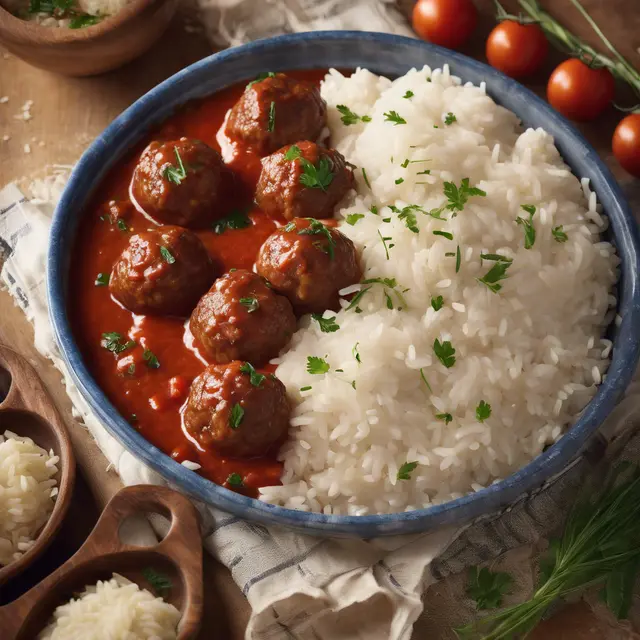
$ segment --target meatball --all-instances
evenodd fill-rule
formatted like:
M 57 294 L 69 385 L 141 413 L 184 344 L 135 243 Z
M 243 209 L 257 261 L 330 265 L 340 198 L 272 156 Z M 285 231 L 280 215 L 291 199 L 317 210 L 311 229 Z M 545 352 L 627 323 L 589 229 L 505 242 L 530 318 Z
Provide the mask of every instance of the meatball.
M 326 104 L 322 98 L 318 88 L 312 83 L 291 78 L 279 72 L 249 84 L 240 99 L 230 111 L 226 127 L 226 134 L 252 147 L 262 156 L 267 155 L 288 144 L 307 139 L 316 141 L 326 124 Z
M 223 214 L 220 210 L 223 162 L 219 153 L 204 143 L 182 137 L 178 140 L 163 142 L 154 141 L 143 152 L 135 169 L 131 185 L 131 196 L 142 210 L 155 221 L 189 227 L 205 227 Z
M 279 215 L 289 220 L 299 217 L 331 218 L 336 205 L 353 186 L 353 172 L 347 166 L 344 158 L 338 151 L 324 148 L 312 142 L 304 141 L 283 148 L 263 159 L 263 165 L 256 191 L 256 203 L 268 215 Z M 308 176 L 311 165 L 316 169 L 317 181 L 310 185 L 304 183 L 304 176 Z
M 327 309 L 339 310 L 339 298 L 338 291 L 360 281 L 361 275 L 356 250 L 351 240 L 335 229 L 331 229 L 314 219 L 302 219 L 298 218 L 270 235 L 261 247 L 256 264 L 257 272 L 269 281 L 274 290 L 286 296 L 291 302 L 298 313 L 320 313 Z
M 238 457 L 253 457 L 266 455 L 287 436 L 290 408 L 284 385 L 273 375 L 252 374 L 252 367 L 240 361 L 234 361 L 225 365 L 210 365 L 193 381 L 183 414 L 183 424 L 188 434 L 204 448 L 213 450 L 219 454 Z
M 163 226 L 131 236 L 128 246 L 122 253 L 114 265 L 110 276 L 109 287 L 112 296 L 125 307 L 136 314 L 151 314 L 185 316 L 191 312 L 202 294 L 208 289 L 216 275 L 214 265 L 203 243 L 192 231 L 176 226 Z
M 202 297 L 191 316 L 190 331 L 210 358 L 219 363 L 227 363 L 233 360 L 248 360 L 255 364 L 261 364 L 276 356 L 288 342 L 296 329 L 296 320 L 290 302 L 284 297 L 273 292 L 262 278 L 256 274 L 245 270 L 235 270 L 218 279 L 207 294 Z

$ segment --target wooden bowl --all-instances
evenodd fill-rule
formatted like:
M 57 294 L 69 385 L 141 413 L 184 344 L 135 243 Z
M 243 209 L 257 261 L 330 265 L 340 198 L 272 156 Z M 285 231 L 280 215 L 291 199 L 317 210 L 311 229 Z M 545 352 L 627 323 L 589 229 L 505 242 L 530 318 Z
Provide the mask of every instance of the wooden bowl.
M 68 433 L 60 416 L 52 400 L 34 369 L 25 359 L 6 347 L 0 345 L 0 434 L 9 429 L 18 435 L 31 438 L 36 444 L 48 451 L 52 450 L 60 458 L 56 477 L 58 492 L 51 515 L 36 539 L 35 544 L 17 560 L 6 566 L 0 568 L 0 586 L 25 569 L 38 558 L 50 543 L 58 531 L 71 501 L 75 476 L 75 461 Z
M 44 580 L 14 602 L 0 608 L 0 626 L 2 640 L 33 640 L 47 625 L 56 607 L 67 602 L 89 585 L 93 585 L 99 580 L 109 580 L 115 571 L 152 592 L 154 587 L 145 578 L 146 569 L 150 569 L 169 578 L 171 586 L 168 594 L 163 594 L 164 599 L 178 608 L 182 614 L 178 629 L 178 640 L 193 639 L 199 630 L 203 604 L 202 567 L 202 548 L 199 515 L 193 504 L 184 496 L 167 488 L 150 485 L 138 485 L 123 489 L 109 502 L 88 539 L 72 558 Z M 164 539 L 153 547 L 138 547 L 122 543 L 119 537 L 119 528 L 126 518 L 143 512 L 158 513 L 170 519 L 170 528 Z
M 118 67 L 142 54 L 161 36 L 175 13 L 178 0 L 133 0 L 119 12 L 95 25 L 78 29 L 47 27 L 19 19 L 0 6 L 0 42 L 11 52 L 34 66 L 65 75 L 74 76 L 95 75 Z

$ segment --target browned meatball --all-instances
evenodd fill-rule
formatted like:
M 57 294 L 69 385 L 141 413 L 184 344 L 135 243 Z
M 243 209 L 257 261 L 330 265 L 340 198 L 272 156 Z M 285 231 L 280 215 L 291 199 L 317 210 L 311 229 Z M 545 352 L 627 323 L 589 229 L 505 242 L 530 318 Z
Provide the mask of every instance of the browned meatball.
M 223 164 L 219 153 L 204 143 L 182 137 L 178 140 L 163 142 L 154 141 L 143 152 L 135 169 L 131 186 L 131 195 L 146 214 L 156 221 L 188 227 L 204 227 L 223 215 L 221 208 L 222 172 Z
M 334 209 L 337 204 L 353 186 L 353 172 L 346 165 L 344 157 L 337 150 L 327 149 L 309 141 L 302 141 L 291 146 L 285 147 L 263 159 L 261 172 L 256 191 L 256 202 L 263 211 L 270 215 L 279 215 L 288 220 L 299 217 L 326 218 L 333 217 Z M 308 184 L 311 165 L 315 168 L 316 180 Z
M 261 155 L 267 155 L 286 145 L 303 139 L 317 140 L 326 124 L 326 104 L 322 98 L 318 88 L 312 83 L 291 78 L 282 73 L 278 73 L 249 84 L 240 99 L 230 111 L 226 127 L 227 134 L 231 137 L 242 141 L 256 150 Z
M 251 367 L 239 360 L 226 365 L 210 365 L 193 382 L 183 415 L 184 428 L 203 447 L 224 455 L 239 457 L 255 457 L 267 454 L 283 441 L 288 431 L 290 408 L 284 385 L 273 375 L 251 375 Z
M 216 276 L 214 264 L 202 242 L 193 232 L 178 226 L 164 226 L 131 236 L 128 246 L 114 264 L 109 283 L 110 293 L 125 307 L 136 314 L 151 314 L 185 316 L 191 312 L 200 297 L 207 289 Z
M 288 342 L 296 329 L 296 320 L 290 302 L 270 289 L 262 278 L 256 274 L 245 270 L 235 270 L 218 279 L 207 294 L 201 298 L 190 319 L 190 330 L 210 358 L 219 363 L 227 363 L 233 360 L 248 360 L 255 364 L 262 364 L 275 357 Z
M 320 313 L 327 309 L 339 310 L 339 290 L 358 282 L 361 276 L 356 250 L 351 240 L 338 231 L 327 227 L 317 220 L 298 218 L 270 235 L 261 247 L 256 264 L 257 272 L 269 281 L 274 289 L 288 298 L 298 313 Z

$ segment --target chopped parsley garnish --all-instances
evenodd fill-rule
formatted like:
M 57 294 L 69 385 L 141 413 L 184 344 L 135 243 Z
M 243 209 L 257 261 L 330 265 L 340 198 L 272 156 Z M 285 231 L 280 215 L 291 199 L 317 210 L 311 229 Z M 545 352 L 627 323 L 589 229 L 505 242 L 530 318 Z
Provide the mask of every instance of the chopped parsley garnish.
M 356 390 L 356 382 L 354 379 L 351 383 L 352 388 L 355 390 Z
M 371 185 L 368 179 L 365 168 L 363 167 L 362 166 L 362 171 L 364 180 L 368 188 L 371 190 Z
M 445 206 L 446 209 L 452 211 L 454 217 L 463 210 L 466 203 L 471 196 L 486 196 L 486 192 L 476 187 L 469 187 L 469 178 L 463 178 L 461 184 L 458 188 L 453 182 L 444 182 L 444 194 L 447 198 L 448 202 Z
M 127 369 L 128 376 L 129 375 L 134 375 L 136 371 L 136 367 L 135 363 L 131 363 Z
M 408 158 L 403 161 L 400 166 L 403 168 L 407 168 L 410 162 Z
M 422 380 L 430 392 L 433 393 L 432 389 L 428 381 L 427 380 L 422 367 L 421 369 L 420 367 L 420 376 Z
M 229 475 L 227 479 L 227 483 L 231 486 L 235 487 L 239 487 L 243 486 L 243 482 L 242 477 L 239 473 L 234 472 Z
M 442 343 L 437 339 L 435 339 L 433 346 L 434 353 L 443 365 L 447 368 L 451 368 L 456 362 L 455 353 L 455 348 L 453 348 L 450 341 L 443 341 Z
M 521 205 L 521 208 L 529 214 L 528 220 L 518 216 L 516 219 L 517 223 L 523 226 L 525 239 L 524 246 L 525 249 L 531 249 L 535 243 L 536 235 L 536 231 L 533 222 L 533 217 L 537 209 L 532 205 Z
M 165 246 L 161 246 L 160 249 L 160 253 L 164 261 L 169 264 L 174 264 L 176 261 L 175 257 L 172 254 Z
M 453 419 L 452 415 L 449 413 L 440 413 L 435 415 L 436 419 L 440 420 L 445 422 L 445 424 L 449 424 Z
M 404 178 L 399 178 L 395 180 L 395 184 L 398 185 L 403 183 L 404 182 Z
M 449 240 L 453 240 L 453 234 L 449 232 L 438 230 L 434 230 L 432 235 L 441 236 Z
M 387 242 L 393 238 L 389 237 L 383 237 L 378 229 L 377 234 L 378 234 L 380 238 L 385 251 L 386 259 L 388 260 L 390 259 L 389 248 L 393 245 L 387 245 Z
M 71 29 L 78 29 L 87 27 L 92 26 L 97 24 L 103 19 L 102 16 L 93 15 L 87 14 L 79 14 L 73 16 L 70 21 L 68 27 Z
M 356 214 L 348 214 L 346 217 L 346 221 L 348 225 L 354 226 L 358 221 L 359 220 L 365 217 L 364 214 L 354 213 Z
M 496 262 L 484 277 L 476 279 L 480 282 L 486 285 L 492 292 L 496 293 L 501 290 L 502 286 L 499 282 L 507 278 L 506 272 L 513 262 L 506 262 L 501 260 Z
M 396 307 L 399 311 L 408 306 L 403 294 L 409 289 L 400 290 L 397 282 L 395 278 L 371 278 L 362 281 L 362 284 L 368 285 L 379 284 L 384 287 L 384 295 L 387 308 L 394 309 L 393 304 L 390 296 L 390 292 L 394 293 L 400 302 L 400 306 Z M 365 293 L 371 289 L 371 286 L 369 286 L 359 292 L 352 300 L 347 309 L 348 310 L 355 306 L 360 300 Z
M 403 96 L 404 99 L 409 99 L 413 97 L 414 96 L 414 92 L 410 90 L 407 90 L 405 94 Z
M 245 411 L 243 407 L 239 403 L 235 403 L 230 411 L 229 420 L 229 426 L 234 430 L 238 428 L 242 422 L 244 417 Z
M 481 610 L 498 608 L 502 603 L 503 596 L 513 581 L 512 577 L 508 574 L 503 572 L 493 572 L 486 568 L 471 567 L 469 571 L 469 583 L 467 589 L 467 593 L 476 603 L 478 609 Z
M 282 228 L 285 230 L 283 231 L 288 232 L 292 232 L 296 230 L 296 226 L 295 222 L 290 222 Z
M 64 16 L 73 6 L 73 0 L 31 0 L 28 11 L 31 13 L 47 13 L 51 15 L 54 15 L 59 18 Z
M 429 175 L 431 172 L 431 170 L 427 169 L 416 173 L 416 175 Z
M 125 221 L 122 219 L 118 219 L 117 224 L 118 229 L 123 232 L 128 232 L 129 228 Z
M 267 132 L 273 132 L 275 128 L 276 109 L 276 105 L 273 100 L 270 105 L 268 117 L 268 121 Z
M 143 352 L 143 359 L 149 368 L 154 369 L 158 369 L 160 366 L 159 360 L 153 352 L 146 347 Z
M 300 390 L 302 392 L 308 391 L 312 389 L 312 387 L 310 386 L 304 386 L 306 387 L 301 387 Z
M 248 227 L 252 223 L 246 212 L 247 211 L 237 210 L 232 212 L 227 216 L 218 220 L 212 225 L 213 231 L 217 234 L 221 234 L 228 230 L 236 230 Z
M 177 161 L 178 167 L 170 164 L 163 170 L 163 176 L 170 182 L 176 185 L 180 185 L 182 181 L 186 178 L 187 173 L 182 161 L 180 154 L 177 147 L 174 147 L 174 151 Z
M 321 332 L 326 333 L 332 333 L 337 331 L 340 327 L 335 321 L 336 317 L 334 316 L 330 318 L 323 318 L 322 314 L 311 314 L 312 319 L 316 321 L 319 325 Z
M 483 422 L 490 417 L 492 411 L 491 409 L 491 405 L 487 403 L 482 399 L 476 408 L 476 417 L 479 422 Z
M 347 106 L 343 105 L 337 105 L 336 107 L 342 116 L 341 119 L 343 124 L 348 126 L 355 124 L 360 120 L 364 122 L 371 122 L 371 116 L 360 116 L 351 111 Z
M 327 373 L 330 369 L 330 365 L 322 358 L 313 356 L 309 356 L 307 359 L 307 364 L 306 369 L 309 374 L 315 375 L 319 375 Z
M 331 183 L 334 176 L 330 159 L 326 156 L 321 156 L 316 166 L 302 156 L 300 148 L 296 145 L 292 145 L 285 154 L 285 159 L 290 161 L 299 160 L 303 170 L 300 176 L 300 183 L 309 188 L 318 188 L 325 191 Z
M 405 207 L 399 212 L 398 217 L 400 220 L 404 221 L 407 228 L 414 233 L 418 234 L 419 230 L 417 226 L 417 217 L 414 212 L 416 209 L 414 206 L 410 205 Z
M 241 372 L 249 375 L 250 379 L 250 384 L 255 387 L 260 387 L 262 383 L 266 378 L 266 376 L 262 374 L 258 373 L 251 363 L 245 362 L 240 368 Z
M 448 112 L 445 118 L 444 123 L 446 125 L 450 125 L 457 121 L 456 115 L 451 112 Z
M 326 246 L 324 246 L 320 243 L 318 243 L 318 248 L 325 253 L 329 255 L 330 259 L 334 260 L 334 250 L 336 242 L 328 228 L 319 221 L 313 218 L 309 218 L 310 223 L 308 227 L 298 231 L 298 235 L 318 235 L 323 236 L 326 240 Z
M 171 579 L 166 575 L 149 567 L 142 570 L 142 575 L 152 587 L 157 596 L 163 597 L 167 596 L 173 585 Z
M 443 296 L 440 295 L 436 297 L 431 296 L 431 305 L 435 312 L 439 311 L 443 306 L 444 302 Z
M 453 257 L 455 256 L 455 252 L 446 252 L 444 255 L 447 257 Z
M 568 236 L 563 230 L 563 225 L 559 225 L 552 229 L 552 234 L 555 240 L 560 243 L 568 242 Z
M 124 341 L 124 338 L 122 334 L 115 332 L 107 332 L 102 334 L 101 346 L 107 350 L 115 354 L 119 354 L 126 350 L 135 346 L 136 342 L 132 340 Z
M 499 254 L 495 254 L 489 253 L 487 254 L 481 253 L 480 257 L 485 260 L 501 262 L 511 263 L 512 259 L 506 256 Z
M 300 148 L 296 145 L 291 145 L 284 155 L 286 161 L 292 161 L 301 157 L 301 152 Z
M 455 269 L 456 273 L 458 273 L 460 269 L 461 263 L 461 254 L 460 247 L 461 246 L 457 245 L 456 252 L 456 264 Z
M 249 313 L 253 313 L 259 309 L 259 301 L 254 297 L 243 297 L 239 299 L 239 303 L 246 307 Z
M 385 121 L 393 122 L 395 126 L 402 124 L 406 124 L 406 120 L 400 116 L 397 112 L 392 110 L 383 114 Z
M 370 212 L 375 215 L 378 215 L 378 208 L 376 205 L 372 205 L 370 209 Z
M 110 279 L 110 274 L 108 273 L 98 273 L 95 280 L 95 286 L 108 286 Z
M 415 470 L 418 465 L 418 462 L 406 462 L 402 464 L 397 474 L 397 480 L 410 480 L 410 474 Z
M 355 294 L 346 310 L 349 310 L 356 307 L 356 312 L 359 312 L 357 306 L 361 300 L 364 295 L 373 287 L 369 286 L 362 289 Z
M 274 77 L 276 73 L 268 71 L 270 72 L 263 72 L 258 75 L 254 80 L 250 82 L 246 85 L 245 90 L 249 89 L 251 87 L 255 84 L 267 78 Z
M 361 358 L 358 349 L 359 342 L 354 345 L 354 346 L 352 350 L 352 354 L 357 362 L 361 365 Z

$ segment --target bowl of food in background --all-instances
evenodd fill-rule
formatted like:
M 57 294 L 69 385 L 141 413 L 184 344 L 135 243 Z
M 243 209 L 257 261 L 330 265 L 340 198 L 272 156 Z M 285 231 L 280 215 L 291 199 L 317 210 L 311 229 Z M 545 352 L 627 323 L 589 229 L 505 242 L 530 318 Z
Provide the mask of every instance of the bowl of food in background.
M 639 352 L 638 230 L 618 185 L 598 155 L 566 120 L 523 86 L 478 61 L 420 41 L 377 33 L 322 32 L 282 36 L 228 50 L 192 65 L 143 96 L 98 138 L 76 167 L 54 217 L 47 283 L 52 323 L 73 379 L 107 429 L 133 454 L 190 495 L 245 518 L 323 535 L 371 536 L 412 533 L 467 520 L 503 507 L 564 469 L 590 442 L 632 378 Z
M 148 49 L 166 29 L 176 10 L 178 0 L 1 0 L 0 5 L 0 42 L 11 52 L 34 66 L 65 75 L 76 76 L 94 75 L 114 69 L 134 59 Z

